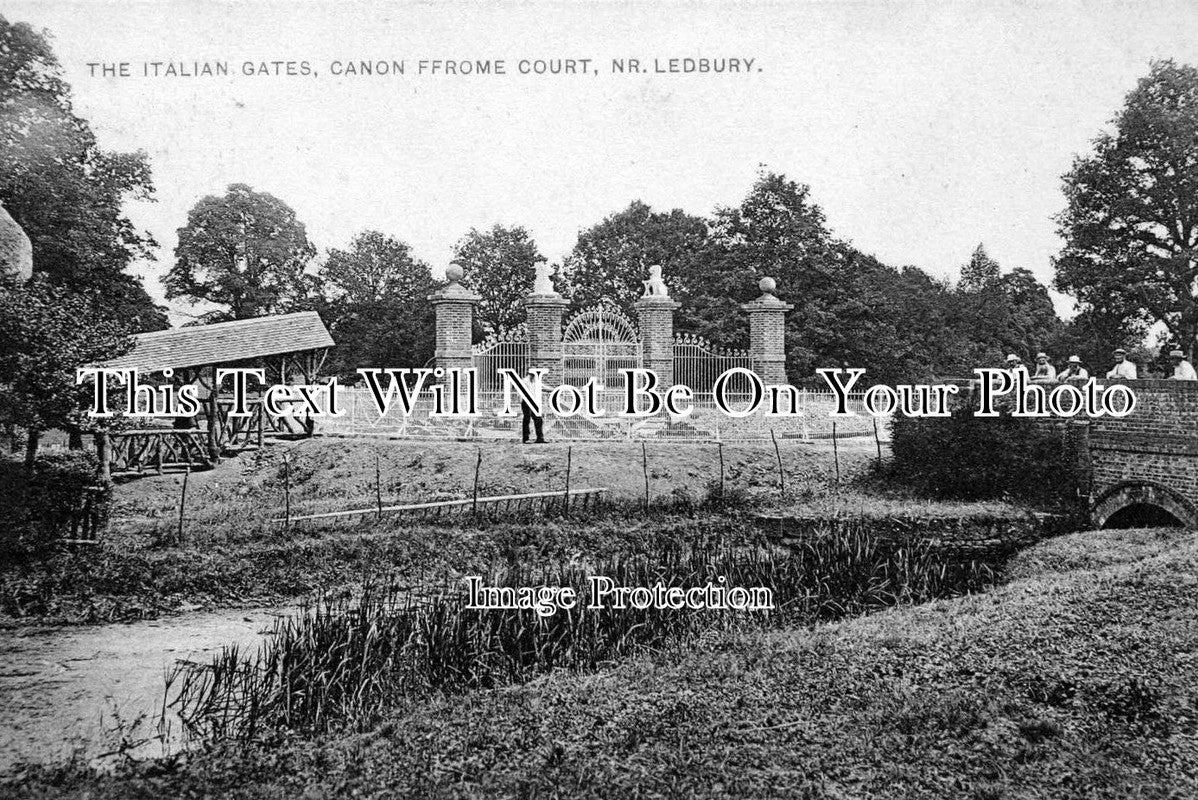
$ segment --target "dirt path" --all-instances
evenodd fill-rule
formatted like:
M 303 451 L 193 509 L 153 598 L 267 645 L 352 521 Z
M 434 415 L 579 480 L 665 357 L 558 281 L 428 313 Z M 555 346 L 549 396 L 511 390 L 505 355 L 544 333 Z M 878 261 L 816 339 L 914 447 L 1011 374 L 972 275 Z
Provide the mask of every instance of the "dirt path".
M 0 652 L 5 653 L 0 666 L 0 775 L 10 773 L 22 762 L 57 762 L 75 755 L 94 761 L 119 747 L 122 735 L 116 730 L 124 725 L 127 738 L 140 743 L 129 751 L 139 757 L 162 755 L 164 747 L 180 748 L 177 719 L 163 742 L 157 729 L 164 688 L 164 671 L 178 659 L 205 660 L 226 644 L 254 645 L 286 609 L 242 609 L 205 613 L 189 613 L 154 621 L 76 628 L 35 628 L 0 631 Z

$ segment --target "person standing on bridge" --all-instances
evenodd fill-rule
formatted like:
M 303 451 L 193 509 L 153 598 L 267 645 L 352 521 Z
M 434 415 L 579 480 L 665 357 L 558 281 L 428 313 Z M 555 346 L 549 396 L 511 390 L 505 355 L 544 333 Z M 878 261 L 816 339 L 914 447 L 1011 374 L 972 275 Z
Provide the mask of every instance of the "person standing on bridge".
M 1089 379 L 1089 373 L 1082 365 L 1081 358 L 1077 355 L 1071 355 L 1068 360 L 1066 367 L 1057 375 L 1060 382 L 1083 382 Z
M 1173 361 L 1174 367 L 1174 371 L 1171 377 L 1173 380 L 1190 381 L 1198 381 L 1198 374 L 1191 363 L 1186 359 L 1183 351 L 1179 349 L 1171 350 L 1169 355 Z
M 1048 361 L 1048 355 L 1044 352 L 1039 352 L 1036 356 L 1036 365 L 1032 380 L 1036 383 L 1056 383 L 1058 379 L 1056 368 Z
M 1137 369 L 1135 364 L 1126 358 L 1127 351 L 1123 348 L 1118 348 L 1114 351 L 1115 365 L 1106 375 L 1107 379 L 1118 378 L 1132 380 L 1137 379 Z

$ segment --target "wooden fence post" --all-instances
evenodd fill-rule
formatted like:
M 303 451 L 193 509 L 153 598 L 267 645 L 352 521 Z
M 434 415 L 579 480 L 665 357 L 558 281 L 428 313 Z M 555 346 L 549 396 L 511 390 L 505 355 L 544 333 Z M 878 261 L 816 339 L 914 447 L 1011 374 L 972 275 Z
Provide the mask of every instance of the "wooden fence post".
M 381 521 L 382 515 L 382 510 L 383 506 L 381 496 L 381 479 L 380 458 L 377 450 L 375 453 L 375 483 L 376 495 L 377 519 Z
M 642 457 L 645 491 L 645 511 L 648 513 L 650 501 L 650 495 L 649 476 L 647 466 L 647 452 L 646 443 L 642 440 Z
M 569 445 L 567 453 L 567 466 L 565 480 L 564 509 L 564 514 L 569 515 L 570 499 L 570 482 L 572 462 L 572 445 Z
M 780 454 L 780 451 L 774 429 L 771 428 L 771 438 L 775 451 L 779 474 L 779 480 L 780 494 L 785 495 L 785 482 L 783 466 Z
M 722 442 L 717 442 L 719 458 L 719 468 L 720 472 L 719 477 L 719 496 L 721 501 L 723 501 L 725 496 L 725 469 L 723 451 L 723 446 Z
M 185 472 L 182 484 L 179 509 L 179 513 L 177 533 L 177 543 L 181 545 L 184 541 L 185 507 L 187 490 L 190 473 L 190 463 L 185 464 Z
M 475 470 L 473 486 L 472 515 L 477 513 L 478 490 L 479 484 L 479 478 L 482 460 L 481 446 L 477 451 L 476 469 Z
M 840 468 L 838 450 L 838 445 L 837 426 L 835 420 L 832 423 L 832 435 L 834 452 L 835 474 L 835 483 L 837 490 L 839 490 L 840 484 Z
M 289 454 L 284 453 L 284 483 L 285 505 L 285 522 L 284 520 L 285 529 L 289 529 L 291 513 L 290 508 L 290 471 Z

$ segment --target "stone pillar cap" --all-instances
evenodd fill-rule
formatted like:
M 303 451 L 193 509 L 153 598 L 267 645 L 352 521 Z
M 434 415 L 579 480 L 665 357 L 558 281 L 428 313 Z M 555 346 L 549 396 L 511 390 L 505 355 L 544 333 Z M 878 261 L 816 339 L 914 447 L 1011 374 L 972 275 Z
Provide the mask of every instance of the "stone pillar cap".
M 463 269 L 457 265 L 450 265 L 446 270 L 446 277 L 449 281 L 448 285 L 439 291 L 429 295 L 427 299 L 433 302 L 448 302 L 452 301 L 472 303 L 482 300 L 481 296 L 464 287 L 460 282 L 464 275 Z
M 795 305 L 781 301 L 774 293 L 776 289 L 776 281 L 771 277 L 766 276 L 759 281 L 758 286 L 762 294 L 755 300 L 741 305 L 741 309 L 749 312 L 756 311 L 791 311 Z
M 634 308 L 663 308 L 676 309 L 681 307 L 681 303 L 675 301 L 668 296 L 656 295 L 645 295 L 638 299 L 634 304 Z

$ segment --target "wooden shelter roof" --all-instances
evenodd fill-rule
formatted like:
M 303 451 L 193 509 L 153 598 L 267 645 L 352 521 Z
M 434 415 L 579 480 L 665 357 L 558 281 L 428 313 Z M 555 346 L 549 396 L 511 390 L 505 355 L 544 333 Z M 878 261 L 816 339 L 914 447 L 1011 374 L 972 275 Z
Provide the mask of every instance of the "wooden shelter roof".
M 127 354 L 103 363 L 108 368 L 135 368 L 147 372 L 230 363 L 261 357 L 323 349 L 335 344 L 317 312 L 307 311 L 138 334 L 134 336 L 135 345 Z

